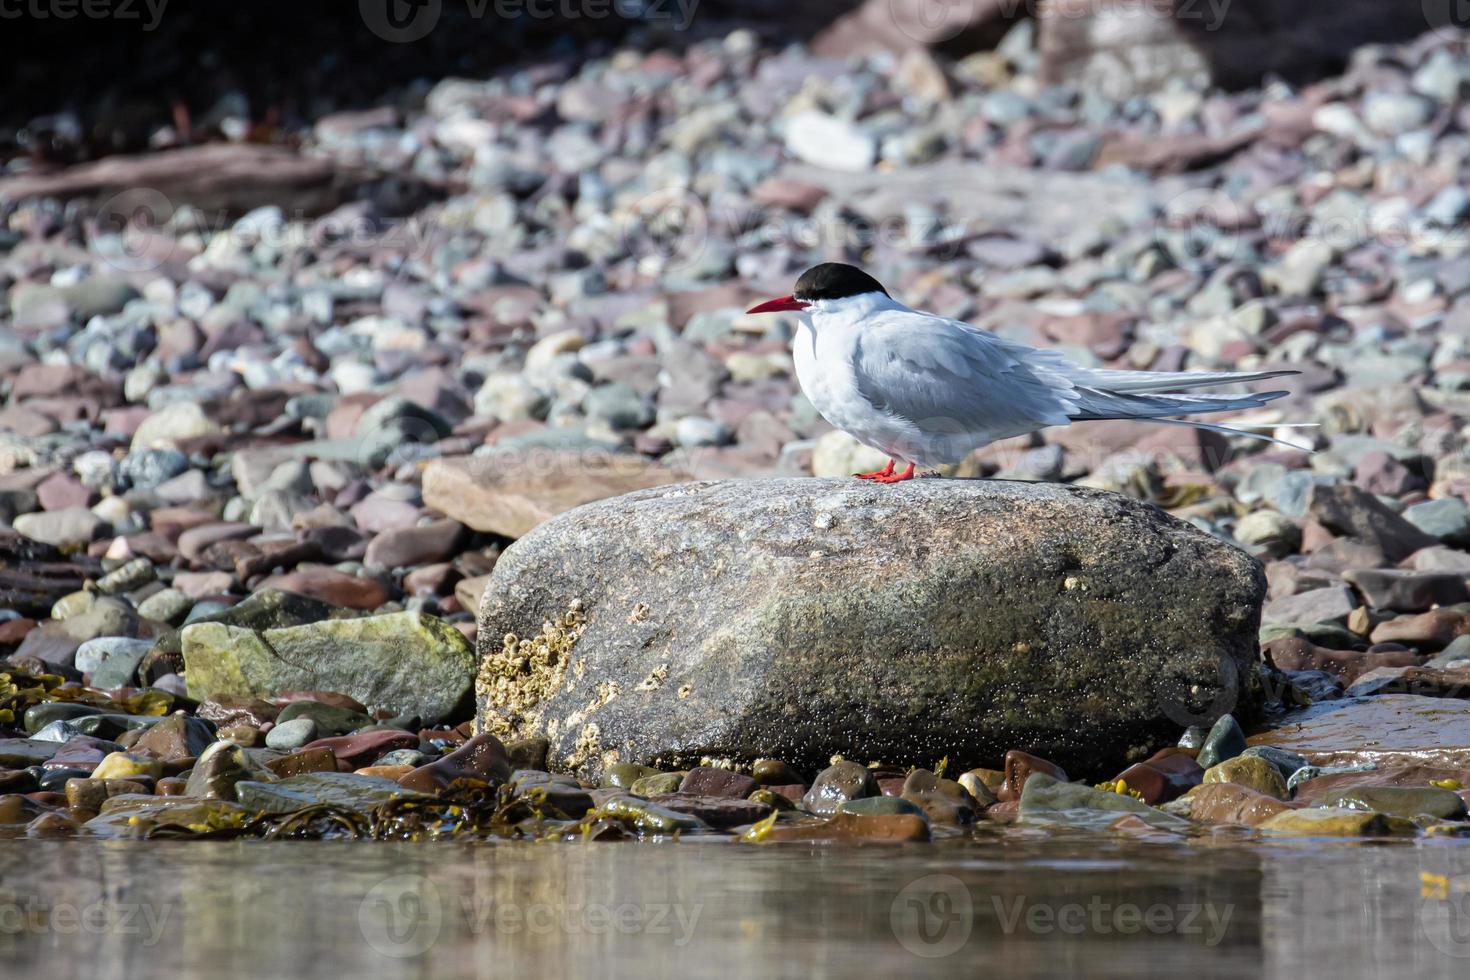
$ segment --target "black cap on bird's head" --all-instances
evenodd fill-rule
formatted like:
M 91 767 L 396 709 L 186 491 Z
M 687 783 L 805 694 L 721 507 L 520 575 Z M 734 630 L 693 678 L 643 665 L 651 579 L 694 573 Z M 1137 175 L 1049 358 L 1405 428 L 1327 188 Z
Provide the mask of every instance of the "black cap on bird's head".
M 758 313 L 802 310 L 814 302 L 825 300 L 835 300 L 874 292 L 888 295 L 883 286 L 875 279 L 856 267 L 841 263 L 824 263 L 807 270 L 798 280 L 792 295 L 767 301 L 751 308 L 747 313 Z

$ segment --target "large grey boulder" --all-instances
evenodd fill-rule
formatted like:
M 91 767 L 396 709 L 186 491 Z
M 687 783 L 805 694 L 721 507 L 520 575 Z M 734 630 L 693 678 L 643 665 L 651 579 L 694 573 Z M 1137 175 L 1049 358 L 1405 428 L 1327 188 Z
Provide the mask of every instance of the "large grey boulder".
M 614 762 L 689 766 L 704 757 L 746 761 L 765 755 L 820 769 L 834 752 L 862 762 L 996 764 L 1006 748 L 1029 749 L 1080 773 L 1116 769 L 1127 749 L 1173 742 L 1183 727 L 1249 706 L 1246 679 L 1253 660 L 1265 577 L 1255 559 L 1152 507 L 1115 494 L 1072 487 L 990 481 L 929 480 L 883 487 L 849 480 L 788 479 L 691 483 L 645 490 L 583 506 L 549 520 L 505 551 L 493 574 L 480 613 L 477 701 L 480 728 L 504 738 L 547 737 L 551 765 L 592 776 Z

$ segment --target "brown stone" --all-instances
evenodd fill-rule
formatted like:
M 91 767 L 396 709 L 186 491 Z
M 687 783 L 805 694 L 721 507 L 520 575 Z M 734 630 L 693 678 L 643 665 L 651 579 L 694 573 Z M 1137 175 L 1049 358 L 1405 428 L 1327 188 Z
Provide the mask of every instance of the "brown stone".
M 636 490 L 687 481 L 690 476 L 639 456 L 562 452 L 526 453 L 501 452 L 491 456 L 462 457 L 433 460 L 423 472 L 424 504 L 476 530 L 518 538 L 548 518 L 586 503 Z
M 1268 662 L 1281 670 L 1319 670 L 1328 672 L 1341 679 L 1344 684 L 1350 684 L 1363 674 L 1378 668 L 1416 666 L 1422 658 L 1409 651 L 1386 651 L 1373 653 L 1361 651 L 1336 651 L 1319 647 L 1300 637 L 1285 637 L 1263 644 L 1263 655 Z
M 753 823 L 768 816 L 772 809 L 770 805 L 753 800 L 725 795 L 706 795 L 687 793 L 681 789 L 678 793 L 657 795 L 649 798 L 651 802 L 676 812 L 693 816 L 718 829 L 725 829 Z
M 212 696 L 202 701 L 196 711 L 197 717 L 214 722 L 220 729 L 246 723 L 259 728 L 274 721 L 280 709 L 270 702 L 255 698 L 225 694 Z
M 773 826 L 761 839 L 765 841 L 883 841 L 892 842 L 925 841 L 930 838 L 928 823 L 924 817 L 911 814 L 865 815 L 847 813 L 839 811 L 821 822 Z
M 1201 783 L 1205 771 L 1191 756 L 1182 752 L 1166 749 L 1147 760 L 1133 765 L 1120 774 L 1117 778 L 1123 780 L 1131 790 L 1138 791 L 1143 802 L 1155 806 L 1175 799 Z
M 1271 797 L 1236 783 L 1221 782 L 1198 786 L 1189 796 L 1191 820 L 1207 823 L 1225 823 L 1255 826 L 1276 814 L 1293 808 L 1292 804 Z
M 496 787 L 510 778 L 511 770 L 504 745 L 494 735 L 482 734 L 471 738 L 456 750 L 435 761 L 420 767 L 400 779 L 399 784 L 410 790 L 434 794 L 460 779 L 484 782 Z
M 375 579 L 357 576 L 323 565 L 309 565 L 285 574 L 272 576 L 260 582 L 255 588 L 259 590 L 273 588 L 305 595 L 348 608 L 363 610 L 375 609 L 387 602 L 390 596 L 386 587 Z
M 305 749 L 268 761 L 264 764 L 278 779 L 311 772 L 333 772 L 339 770 L 337 759 L 330 748 Z
M 690 770 L 685 776 L 678 789 L 681 794 L 710 797 L 729 797 L 744 799 L 760 785 L 754 778 L 731 770 L 701 766 Z
M 1383 622 L 1373 629 L 1371 638 L 1374 643 L 1396 642 L 1431 651 L 1442 649 L 1457 637 L 1470 632 L 1470 614 L 1451 609 L 1439 609 L 1410 616 L 1403 616 Z
M 390 751 L 408 748 L 417 748 L 419 744 L 417 736 L 407 732 L 392 730 L 379 730 L 318 739 L 303 747 L 303 751 L 326 748 L 331 750 L 336 758 L 353 769 L 368 765 Z
M 1026 781 L 1032 773 L 1039 772 L 1052 776 L 1062 782 L 1068 782 L 1068 776 L 1062 768 L 1046 760 L 1018 750 L 1010 750 L 1004 756 L 1004 781 L 996 796 L 1000 802 L 1019 801 Z

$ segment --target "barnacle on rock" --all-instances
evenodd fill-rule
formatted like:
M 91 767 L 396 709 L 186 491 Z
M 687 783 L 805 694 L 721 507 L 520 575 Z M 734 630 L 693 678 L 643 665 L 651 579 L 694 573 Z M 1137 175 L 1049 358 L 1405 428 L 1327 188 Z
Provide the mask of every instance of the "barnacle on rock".
M 512 737 L 534 725 L 540 705 L 561 687 L 566 677 L 570 655 L 585 626 L 580 600 L 574 600 L 557 620 L 545 622 L 537 636 L 524 639 L 513 633 L 506 633 L 499 651 L 486 657 L 476 678 L 476 696 L 483 706 L 479 729 L 502 738 Z

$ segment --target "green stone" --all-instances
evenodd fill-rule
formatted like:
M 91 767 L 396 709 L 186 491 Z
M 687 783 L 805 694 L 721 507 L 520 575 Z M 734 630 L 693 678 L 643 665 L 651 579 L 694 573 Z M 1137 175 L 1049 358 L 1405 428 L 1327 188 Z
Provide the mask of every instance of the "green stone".
M 1418 831 L 1412 821 L 1372 811 L 1342 808 L 1308 807 L 1279 813 L 1262 822 L 1258 829 L 1284 834 L 1303 836 L 1365 836 L 1414 835 Z
M 762 803 L 771 807 L 778 812 L 794 811 L 796 807 L 795 802 L 781 794 L 762 788 L 752 792 L 748 798 L 752 801 Z
M 1379 787 L 1354 787 L 1326 794 L 1317 801 L 1319 806 L 1373 811 L 1395 817 L 1410 818 L 1428 816 L 1445 820 L 1464 820 L 1468 812 L 1464 801 L 1455 791 L 1434 787 L 1383 786 Z
M 1281 800 L 1289 798 L 1285 780 L 1275 766 L 1267 760 L 1258 756 L 1241 755 L 1226 760 L 1207 769 L 1203 776 L 1202 783 L 1230 783 L 1243 786 L 1268 796 Z
M 61 747 L 61 743 L 38 741 L 15 738 L 0 738 L 0 769 L 11 770 L 18 770 L 41 765 L 50 759 Z
M 241 828 L 247 821 L 249 816 L 245 810 L 231 802 L 220 800 L 204 800 L 184 797 L 170 798 L 138 794 L 123 794 L 103 801 L 101 814 L 82 826 L 82 834 L 108 838 L 141 838 L 160 828 L 177 828 L 201 834 Z
M 428 800 L 427 796 L 407 790 L 396 782 L 386 778 L 338 772 L 319 772 L 298 775 L 274 782 L 246 780 L 236 784 L 235 789 L 240 805 L 248 811 L 277 814 L 290 812 L 319 804 L 328 804 L 365 813 L 391 800 L 405 797 Z
M 640 834 L 671 834 L 678 831 L 694 831 L 706 829 L 707 825 L 696 817 L 678 812 L 651 802 L 631 796 L 619 796 L 607 801 L 592 813 L 593 818 L 615 821 L 629 825 Z
M 1025 782 L 1019 805 L 1020 819 L 1031 822 L 1058 823 L 1102 829 L 1123 814 L 1136 815 L 1152 826 L 1162 829 L 1181 830 L 1189 828 L 1189 822 L 1156 809 L 1131 796 L 1093 788 L 1085 785 L 1062 782 L 1044 773 L 1032 773 Z
M 636 782 L 642 778 L 659 774 L 657 769 L 633 763 L 619 763 L 605 769 L 598 786 L 606 788 L 631 789 Z
M 640 797 L 652 797 L 677 792 L 683 780 L 685 774 L 681 772 L 669 773 L 656 773 L 642 777 L 634 781 L 628 789 L 630 793 Z
M 308 718 L 315 722 L 319 733 L 323 735 L 342 735 L 359 729 L 371 723 L 371 718 L 353 710 L 310 700 L 301 700 L 288 703 L 277 716 L 276 725 L 301 718 Z
M 1272 746 L 1250 746 L 1242 754 L 1246 756 L 1257 756 L 1271 763 L 1277 770 L 1284 780 L 1288 780 L 1298 770 L 1308 765 L 1307 758 L 1294 752 Z
M 266 698 L 285 690 L 330 690 L 346 694 L 360 702 L 403 715 L 418 715 L 427 726 L 439 723 L 469 701 L 475 670 L 475 658 L 468 642 L 458 629 L 432 616 L 412 611 L 360 618 L 327 620 L 304 625 L 261 631 L 215 623 L 197 623 L 183 628 L 182 642 L 189 696 L 199 701 L 221 693 Z
M 1243 753 L 1248 746 L 1245 735 L 1232 715 L 1227 714 L 1218 719 L 1209 732 L 1196 760 L 1202 768 L 1208 769 L 1222 761 L 1232 758 Z
M 199 757 L 189 775 L 185 791 L 185 796 L 215 799 L 234 800 L 236 783 L 246 780 L 269 778 L 270 773 L 248 758 L 244 749 L 230 741 L 212 743 Z
M 51 701 L 36 704 L 27 709 L 23 718 L 24 730 L 29 734 L 34 734 L 55 720 L 73 721 L 84 716 L 103 714 L 105 709 L 95 706 L 73 702 Z

